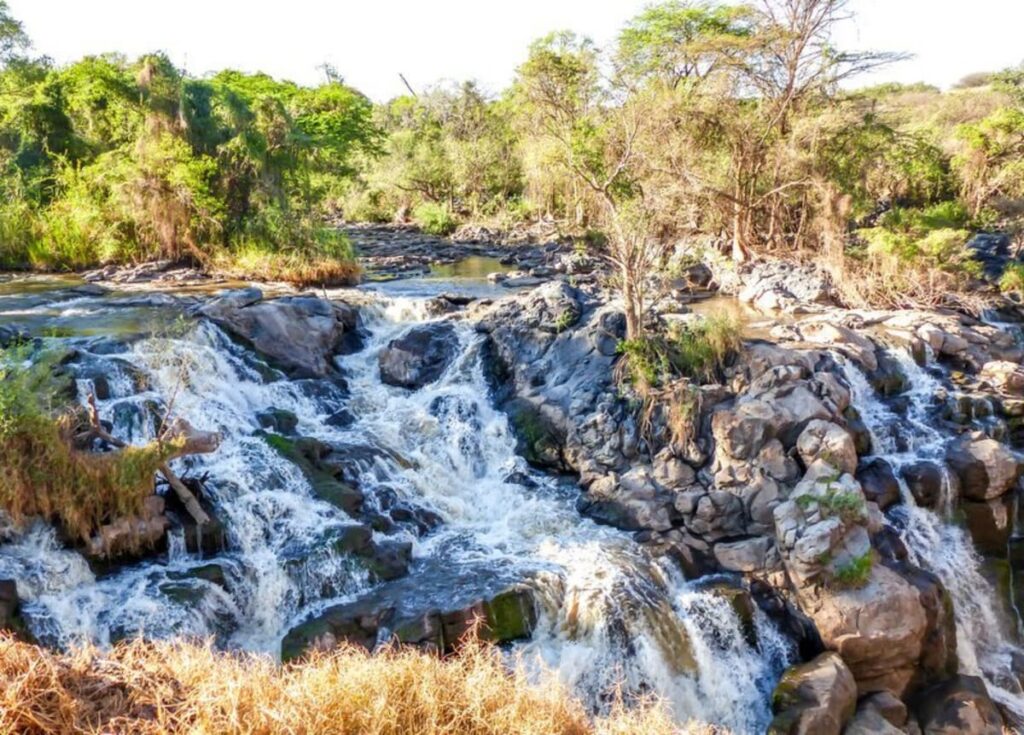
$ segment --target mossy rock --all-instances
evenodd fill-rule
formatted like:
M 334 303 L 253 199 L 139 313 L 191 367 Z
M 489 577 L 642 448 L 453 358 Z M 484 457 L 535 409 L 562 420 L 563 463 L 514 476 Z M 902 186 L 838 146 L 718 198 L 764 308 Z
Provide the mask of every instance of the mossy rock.
M 284 409 L 276 408 L 270 408 L 257 414 L 256 417 L 262 427 L 285 435 L 293 435 L 297 429 L 298 423 L 298 418 L 295 413 Z
M 305 438 L 296 439 L 260 431 L 256 434 L 283 457 L 297 466 L 309 482 L 315 496 L 354 517 L 360 511 L 364 497 L 359 490 L 340 480 L 320 465 L 320 461 L 330 448 L 315 439 Z
M 517 437 L 519 451 L 529 464 L 542 468 L 565 472 L 570 470 L 563 456 L 565 437 L 542 412 L 539 408 L 526 401 L 514 400 L 505 407 L 512 427 Z

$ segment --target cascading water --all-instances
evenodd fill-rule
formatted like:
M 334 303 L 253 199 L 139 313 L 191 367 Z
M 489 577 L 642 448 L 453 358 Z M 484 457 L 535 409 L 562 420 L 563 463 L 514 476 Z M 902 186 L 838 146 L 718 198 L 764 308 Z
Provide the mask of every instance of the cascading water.
M 212 635 L 225 647 L 276 652 L 287 629 L 320 609 L 368 594 L 373 583 L 361 562 L 335 550 L 330 541 L 354 523 L 344 512 L 316 498 L 304 475 L 258 435 L 258 413 L 273 406 L 298 416 L 298 434 L 333 444 L 373 448 L 372 460 L 361 463 L 359 483 L 371 504 L 388 495 L 430 510 L 444 521 L 425 537 L 400 529 L 391 534 L 414 543 L 409 594 L 421 594 L 496 577 L 524 582 L 537 590 L 539 621 L 533 638 L 516 646 L 528 665 L 553 668 L 596 710 L 620 682 L 626 691 L 663 695 L 678 717 L 722 724 L 737 733 L 762 732 L 770 719 L 769 694 L 790 657 L 789 645 L 759 610 L 745 623 L 727 599 L 707 590 L 707 580 L 689 584 L 664 561 L 652 559 L 629 535 L 579 517 L 574 507 L 576 487 L 531 471 L 515 451 L 515 441 L 505 416 L 491 405 L 480 359 L 480 339 L 468 324 L 458 324 L 459 356 L 437 382 L 412 392 L 382 384 L 376 359 L 381 348 L 426 315 L 423 299 L 394 298 L 362 311 L 370 339 L 360 352 L 341 359 L 348 384 L 348 396 L 328 381 L 289 381 L 276 374 L 210 324 L 202 322 L 173 337 L 150 337 L 133 343 L 126 354 L 92 354 L 115 374 L 99 410 L 120 435 L 141 444 L 157 431 L 147 406 L 161 405 L 200 429 L 220 431 L 225 439 L 216 453 L 179 460 L 178 471 L 206 477 L 205 490 L 228 531 L 227 550 L 211 559 L 189 554 L 180 535 L 171 539 L 166 557 L 97 576 L 78 553 L 64 549 L 49 528 L 39 525 L 0 547 L 0 578 L 16 578 L 31 628 L 42 640 L 59 646 L 85 640 L 104 645 L 124 636 Z M 223 570 L 223 583 L 214 583 L 196 571 L 214 562 Z M 327 420 L 344 405 L 355 420 L 342 429 Z M 103 310 L 101 298 L 74 306 Z M 84 341 L 77 348 L 88 352 L 93 343 Z
M 953 438 L 938 429 L 930 415 L 940 382 L 906 353 L 898 350 L 890 353 L 899 363 L 910 387 L 901 395 L 906 402 L 906 415 L 899 415 L 880 400 L 864 375 L 854 364 L 844 361 L 845 374 L 851 387 L 853 405 L 858 409 L 871 434 L 873 455 L 884 459 L 891 465 L 901 489 L 901 503 L 889 509 L 890 520 L 900 530 L 912 562 L 936 574 L 948 591 L 953 602 L 957 629 L 957 645 L 961 672 L 982 677 L 994 698 L 1020 718 L 1024 716 L 1024 691 L 1014 671 L 1014 658 L 1024 653 L 1010 638 L 1007 621 L 1001 619 L 997 611 L 1002 607 L 992 586 L 982 573 L 982 562 L 965 529 L 953 523 L 951 518 L 956 503 L 944 458 L 947 446 Z M 901 468 L 923 459 L 932 460 L 943 472 L 943 491 L 936 511 L 919 506 L 902 475 Z

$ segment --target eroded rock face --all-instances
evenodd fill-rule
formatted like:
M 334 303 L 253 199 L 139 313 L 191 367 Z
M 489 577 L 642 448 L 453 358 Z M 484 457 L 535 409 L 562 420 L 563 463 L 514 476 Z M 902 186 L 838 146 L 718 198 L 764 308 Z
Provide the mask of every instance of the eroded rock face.
M 435 381 L 442 375 L 458 352 L 459 341 L 453 324 L 445 321 L 414 327 L 398 338 L 392 341 L 380 352 L 379 361 L 381 379 L 384 383 L 409 389 L 417 389 Z
M 977 677 L 960 675 L 920 693 L 914 698 L 913 707 L 924 735 L 1003 735 L 1004 721 L 997 707 L 990 697 L 983 681 Z
M 271 363 L 294 377 L 326 377 L 337 373 L 333 360 L 336 355 L 357 349 L 360 343 L 358 311 L 349 305 L 309 296 L 288 296 L 265 301 L 260 290 L 251 288 L 229 292 L 200 308 L 198 312 L 269 359 Z
M 793 735 L 838 735 L 854 714 L 857 704 L 857 687 L 852 674 L 839 655 L 831 651 L 820 655 L 810 662 L 792 667 L 786 671 L 776 688 L 773 697 L 773 709 L 776 715 L 769 728 L 770 733 Z

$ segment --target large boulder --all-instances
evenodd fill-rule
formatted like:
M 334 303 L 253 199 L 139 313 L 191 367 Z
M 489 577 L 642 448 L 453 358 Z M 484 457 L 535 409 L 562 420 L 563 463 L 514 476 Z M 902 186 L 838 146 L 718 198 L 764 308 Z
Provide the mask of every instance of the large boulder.
M 454 325 L 449 322 L 437 322 L 414 327 L 390 343 L 379 353 L 379 366 L 382 383 L 410 389 L 418 389 L 437 380 L 451 363 L 458 351 L 459 341 Z
M 862 587 L 841 589 L 834 587 L 805 590 L 800 593 L 801 606 L 818 628 L 826 648 L 836 651 L 848 665 L 862 693 L 885 690 L 902 697 L 917 670 L 928 625 L 928 621 L 918 591 L 900 575 L 883 565 L 875 564 L 867 581 Z
M 199 313 L 266 357 L 270 363 L 294 377 L 325 377 L 337 373 L 333 360 L 336 355 L 356 349 L 360 344 L 358 311 L 352 306 L 309 296 L 288 296 L 265 301 L 259 289 L 244 289 L 227 293 L 200 308 Z
M 914 697 L 912 705 L 924 735 L 1001 735 L 1005 732 L 1003 719 L 998 708 L 989 695 L 985 684 L 979 677 L 959 675 L 919 693 Z
M 1019 464 L 1012 451 L 1004 445 L 992 439 L 972 435 L 959 441 L 948 450 L 946 461 L 959 479 L 962 496 L 970 500 L 983 501 L 999 497 L 1008 491 L 1018 478 L 1019 472 Z
M 851 673 L 840 656 L 832 652 L 825 652 L 809 662 L 792 667 L 785 672 L 774 692 L 772 704 L 775 715 L 768 732 L 774 735 L 839 735 L 854 714 L 857 704 L 857 686 Z

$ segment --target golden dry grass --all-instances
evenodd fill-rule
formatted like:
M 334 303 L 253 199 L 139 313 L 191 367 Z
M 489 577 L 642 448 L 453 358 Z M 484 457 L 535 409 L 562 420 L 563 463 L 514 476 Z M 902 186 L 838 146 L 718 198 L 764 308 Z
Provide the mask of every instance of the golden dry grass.
M 532 685 L 521 667 L 509 669 L 497 649 L 469 641 L 458 655 L 443 659 L 411 649 L 389 650 L 371 656 L 358 648 L 341 648 L 283 668 L 263 656 L 219 653 L 206 646 L 183 642 L 136 642 L 120 645 L 105 654 L 90 648 L 59 655 L 0 634 L 0 733 L 42 735 L 80 733 L 161 735 L 171 733 L 271 735 L 276 733 L 332 735 L 665 735 L 680 733 L 714 733 L 708 726 L 676 727 L 663 708 L 655 704 L 629 709 L 618 705 L 609 716 L 594 718 L 551 675 Z
M 352 255 L 344 253 L 320 252 L 313 250 L 272 251 L 254 247 L 241 247 L 234 251 L 220 251 L 210 259 L 209 269 L 216 273 L 236 279 L 290 283 L 301 288 L 313 286 L 348 286 L 358 284 L 362 270 Z

